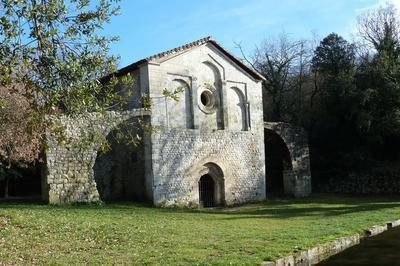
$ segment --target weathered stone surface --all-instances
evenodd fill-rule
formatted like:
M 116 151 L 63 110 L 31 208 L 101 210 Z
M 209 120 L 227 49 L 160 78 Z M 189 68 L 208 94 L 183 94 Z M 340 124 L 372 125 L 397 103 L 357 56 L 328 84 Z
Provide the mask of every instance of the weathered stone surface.
M 265 266 L 274 266 L 277 264 L 275 262 L 271 261 L 265 261 L 260 265 Z
M 385 225 L 374 226 L 366 230 L 367 235 L 370 236 L 374 236 L 379 234 L 387 230 L 388 228 L 387 224 Z
M 388 226 L 396 226 L 400 225 L 400 221 L 396 220 L 385 225 L 377 225 L 365 230 L 366 234 L 364 235 L 356 234 L 352 236 L 344 237 L 335 240 L 309 249 L 305 251 L 300 252 L 296 254 L 287 256 L 283 258 L 278 259 L 275 261 L 264 261 L 261 265 L 275 266 L 279 265 L 306 266 L 315 265 L 326 259 L 343 251 L 351 247 L 359 244 L 362 238 L 371 237 L 380 234 L 388 229 Z
M 303 251 L 297 254 L 284 257 L 272 262 L 271 261 L 265 262 L 261 265 L 276 266 L 306 266 L 315 265 L 324 260 L 343 251 L 348 248 L 360 243 L 360 236 L 361 235 L 357 234 L 352 236 L 340 238 L 331 242 Z
M 213 177 L 216 187 L 215 196 L 216 204 L 229 205 L 265 199 L 265 166 L 263 138 L 262 90 L 260 81 L 253 78 L 227 58 L 210 43 L 206 43 L 177 56 L 165 58 L 147 66 L 149 75 L 148 84 L 150 96 L 155 100 L 152 108 L 151 125 L 158 129 L 151 137 L 151 154 L 147 154 L 152 163 L 149 169 L 147 179 L 151 185 L 154 204 L 160 206 L 196 206 L 200 203 L 199 192 L 199 180 L 204 175 L 209 174 Z M 177 86 L 184 87 L 184 91 L 179 94 L 180 100 L 162 99 L 163 88 L 173 91 Z M 219 169 L 219 173 L 212 173 L 212 168 Z
M 199 201 L 199 190 L 198 183 L 201 176 L 208 173 L 207 165 L 212 164 L 221 170 L 219 176 L 223 181 L 223 200 L 222 204 L 231 205 L 260 200 L 265 198 L 264 164 L 262 155 L 260 139 L 255 137 L 251 132 L 234 132 L 218 131 L 199 134 L 194 130 L 182 130 L 173 129 L 158 133 L 153 136 L 153 158 L 159 158 L 153 165 L 154 177 L 154 201 L 156 205 L 176 205 L 197 206 Z
M 291 124 L 280 122 L 267 122 L 263 124 L 265 128 L 274 132 L 281 137 L 289 150 L 291 162 L 291 168 L 283 172 L 284 178 L 285 194 L 292 194 L 296 197 L 305 197 L 311 195 L 311 176 L 309 152 L 308 141 L 307 135 L 304 129 L 290 125 Z
M 317 188 L 320 192 L 333 193 L 365 194 L 400 194 L 400 173 L 397 171 L 389 171 L 387 172 L 365 173 L 350 174 L 344 178 L 337 177 L 330 179 L 327 183 L 322 185 Z
M 288 256 L 277 260 L 275 263 L 276 266 L 290 266 L 295 265 L 295 258 L 292 256 Z
M 212 197 L 216 205 L 231 205 L 265 199 L 265 159 L 262 96 L 262 78 L 229 55 L 214 42 L 206 39 L 145 60 L 131 68 L 130 73 L 135 79 L 134 92 L 127 105 L 128 111 L 120 113 L 110 112 L 103 114 L 91 113 L 74 118 L 64 117 L 54 123 L 65 128 L 65 140 L 58 141 L 55 132 L 49 131 L 48 136 L 46 194 L 50 203 L 91 202 L 99 200 L 98 188 L 105 197 L 112 197 L 109 187 L 113 185 L 113 191 L 122 194 L 128 191 L 136 193 L 141 190 L 146 198 L 158 206 L 198 206 L 200 202 L 200 179 L 206 175 L 211 177 L 213 184 Z M 116 154 L 97 159 L 98 166 L 94 167 L 99 146 L 96 142 L 84 147 L 78 144 L 98 133 L 104 137 L 123 121 L 131 117 L 149 115 L 148 122 L 153 130 L 143 135 L 143 150 L 136 155 L 119 149 Z M 285 141 L 291 153 L 293 167 L 291 188 L 296 196 L 306 196 L 311 192 L 310 183 L 308 151 L 303 131 L 295 130 L 284 123 L 270 125 Z M 151 113 L 139 108 L 143 105 L 142 93 L 148 95 L 152 102 Z M 136 176 L 141 176 L 141 180 L 129 180 L 129 172 L 135 172 Z M 102 176 L 96 185 L 94 170 Z M 165 97 L 165 89 L 172 93 L 175 97 Z M 122 165 L 127 166 L 125 170 L 121 170 Z M 138 155 L 141 159 L 133 159 Z
M 388 228 L 393 228 L 399 226 L 400 226 L 400 220 L 397 220 L 387 223 Z
M 123 121 L 133 117 L 149 115 L 149 111 L 142 109 L 136 109 L 134 110 L 120 113 L 112 112 L 108 112 L 104 114 L 96 113 L 89 113 L 75 118 L 65 117 L 61 117 L 60 119 L 50 118 L 55 126 L 62 128 L 62 132 L 63 139 L 59 140 L 60 136 L 54 133 L 54 128 L 49 130 L 47 136 L 47 151 L 46 155 L 47 177 L 45 187 L 47 193 L 42 194 L 48 202 L 52 204 L 57 204 L 79 202 L 95 202 L 100 200 L 93 172 L 93 167 L 100 145 L 99 143 L 93 142 L 87 145 L 81 144 L 86 138 L 90 138 L 94 134 L 99 134 L 107 136 L 110 131 Z

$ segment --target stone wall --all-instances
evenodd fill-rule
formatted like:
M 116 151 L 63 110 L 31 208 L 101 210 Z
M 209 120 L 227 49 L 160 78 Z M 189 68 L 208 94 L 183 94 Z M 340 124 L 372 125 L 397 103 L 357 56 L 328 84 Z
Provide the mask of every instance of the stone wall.
M 212 165 L 221 170 L 223 177 L 215 177 L 218 190 L 223 187 L 221 195 L 216 195 L 217 203 L 231 205 L 265 199 L 265 165 L 263 136 L 262 83 L 250 75 L 212 45 L 208 43 L 176 55 L 172 55 L 150 63 L 147 66 L 149 77 L 149 94 L 153 101 L 151 121 L 152 126 L 159 129 L 151 138 L 152 153 L 145 156 L 153 164 L 147 175 L 148 187 L 152 187 L 153 201 L 155 205 L 195 206 L 199 204 L 199 179 L 210 170 L 207 166 Z M 186 89 L 180 93 L 178 102 L 162 97 L 164 87 L 171 91 L 182 85 Z M 223 198 L 223 202 L 218 201 Z
M 111 149 L 105 153 L 99 154 L 93 167 L 95 179 L 100 197 L 104 201 L 127 200 L 133 200 L 142 201 L 146 199 L 145 194 L 145 169 L 144 165 L 145 159 L 144 152 L 145 148 L 143 143 L 139 143 L 138 145 L 128 145 L 124 142 L 118 141 L 110 135 L 115 136 L 118 132 L 112 132 L 109 135 L 108 140 L 111 145 Z M 143 136 L 140 129 L 132 129 L 135 131 L 141 136 Z M 131 121 L 135 124 L 136 121 Z
M 64 116 L 60 118 L 49 117 L 54 125 L 47 133 L 46 170 L 46 175 L 44 187 L 44 199 L 52 204 L 56 204 L 78 202 L 95 202 L 100 200 L 94 177 L 93 167 L 100 147 L 100 142 L 94 141 L 98 135 L 107 136 L 111 130 L 115 128 L 122 122 L 133 117 L 149 115 L 149 111 L 142 109 L 136 109 L 131 111 L 127 111 L 119 113 L 115 112 L 106 112 L 105 114 L 95 113 L 90 113 L 73 118 Z
M 255 132 L 247 132 L 243 131 L 235 132 L 229 131 L 201 132 L 197 130 L 188 130 L 170 129 L 172 130 L 155 133 L 152 138 L 153 148 L 153 173 L 154 201 L 155 205 L 197 206 L 199 202 L 199 181 L 201 176 L 207 173 L 207 165 L 212 164 L 221 169 L 223 182 L 223 196 L 226 205 L 233 205 L 251 201 L 265 200 L 265 168 L 263 142 L 262 135 Z
M 319 192 L 328 193 L 338 193 L 361 194 L 377 194 L 398 195 L 400 192 L 400 173 L 397 171 L 389 171 L 381 172 L 375 171 L 377 172 L 363 173 L 357 173 L 351 174 L 345 178 L 341 177 L 341 178 L 338 177 L 330 179 L 327 183 L 316 188 Z
M 149 121 L 154 132 L 144 140 L 143 160 L 140 164 L 145 168 L 140 171 L 145 175 L 136 183 L 128 183 L 121 180 L 116 183 L 120 191 L 144 184 L 145 197 L 157 205 L 195 206 L 199 204 L 199 188 L 198 183 L 201 176 L 210 173 L 217 181 L 217 203 L 230 205 L 265 199 L 265 161 L 263 132 L 262 87 L 261 80 L 257 79 L 235 63 L 231 59 L 210 43 L 206 43 L 197 47 L 143 64 L 131 73 L 136 81 L 134 89 L 137 93 L 129 102 L 128 108 L 141 107 L 141 101 L 135 101 L 142 92 L 148 94 L 152 101 L 151 114 Z M 47 162 L 48 170 L 47 184 L 50 203 L 87 202 L 100 200 L 96 186 L 93 171 L 99 145 L 95 143 L 83 149 L 77 144 L 97 130 L 104 136 L 122 121 L 133 116 L 128 112 L 123 114 L 109 113 L 104 118 L 95 113 L 74 119 L 64 117 L 59 121 L 67 130 L 66 143 L 62 146 L 55 140 L 56 136 L 49 133 L 49 145 Z M 123 163 L 129 171 L 134 171 L 130 161 L 126 159 L 126 152 L 118 149 L 109 159 L 105 158 L 102 163 L 103 180 L 108 181 L 106 174 L 115 174 Z M 185 88 L 177 95 L 179 102 L 164 96 L 164 88 L 173 91 L 179 88 Z M 109 166 L 109 160 L 115 160 Z
M 142 67 L 148 70 L 149 79 L 148 83 L 149 89 L 149 94 L 152 99 L 152 111 L 151 124 L 156 127 L 168 128 L 197 129 L 203 132 L 211 132 L 217 130 L 244 131 L 263 128 L 262 89 L 262 84 L 260 80 L 255 80 L 209 43 L 177 55 Z M 183 85 L 186 89 L 178 95 L 180 100 L 176 101 L 162 97 L 166 87 L 170 92 Z M 212 98 L 210 106 L 202 102 L 203 93 L 209 94 Z
M 288 173 L 286 169 L 285 174 L 286 179 L 284 182 L 286 186 L 285 191 L 288 191 L 296 197 L 304 197 L 311 194 L 311 177 L 309 153 L 307 133 L 301 128 L 295 127 L 287 123 L 279 122 L 269 122 L 264 124 L 265 128 L 271 130 L 280 136 L 285 143 L 289 151 L 292 165 L 292 173 Z

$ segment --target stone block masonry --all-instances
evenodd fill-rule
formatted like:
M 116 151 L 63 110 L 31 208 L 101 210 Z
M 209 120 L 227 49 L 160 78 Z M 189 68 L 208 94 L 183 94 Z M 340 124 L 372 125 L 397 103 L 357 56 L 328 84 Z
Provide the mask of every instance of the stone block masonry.
M 288 192 L 296 197 L 305 197 L 311 195 L 311 178 L 310 159 L 307 134 L 304 129 L 290 125 L 291 124 L 280 122 L 266 122 L 264 125 L 265 129 L 274 131 L 284 142 L 289 152 L 291 162 L 291 168 L 283 173 L 287 193 Z
M 95 202 L 100 200 L 99 187 L 102 199 L 113 198 L 112 191 L 120 195 L 136 196 L 152 202 L 155 206 L 182 206 L 191 207 L 202 206 L 207 207 L 242 204 L 246 202 L 264 200 L 266 196 L 264 131 L 262 99 L 262 82 L 265 78 L 249 68 L 215 41 L 208 37 L 154 56 L 141 60 L 122 69 L 115 73 L 117 77 L 130 73 L 136 80 L 127 108 L 137 108 L 143 105 L 143 94 L 151 100 L 151 113 L 142 109 L 134 109 L 120 113 L 110 112 L 103 114 L 87 114 L 74 118 L 64 117 L 53 119 L 54 128 L 47 134 L 48 142 L 47 159 L 47 177 L 44 187 L 45 194 L 49 202 L 55 204 L 78 202 Z M 139 153 L 117 148 L 112 156 L 104 156 L 98 160 L 93 171 L 101 141 L 96 141 L 96 138 L 103 139 L 124 120 L 145 115 L 151 129 L 151 134 L 144 133 L 142 149 Z M 287 143 L 292 156 L 293 172 L 289 181 L 297 181 L 291 187 L 296 196 L 309 195 L 309 182 L 308 149 L 300 141 Z M 285 141 L 297 133 L 278 125 L 270 130 L 280 130 Z M 167 97 L 169 91 L 175 97 Z M 291 147 L 299 143 L 301 148 Z M 95 173 L 98 181 L 96 185 Z
M 120 123 L 131 118 L 150 115 L 149 111 L 142 109 L 136 109 L 124 112 L 88 113 L 74 118 L 63 116 L 59 118 L 49 117 L 52 122 L 53 126 L 47 133 L 46 169 L 46 177 L 44 187 L 43 197 L 51 204 L 57 204 L 79 202 L 95 202 L 100 200 L 99 195 L 94 178 L 93 168 L 101 143 L 95 140 L 98 137 L 106 137 L 112 129 L 116 128 Z
M 242 131 L 237 132 L 222 130 L 211 132 L 201 132 L 197 130 L 182 130 L 173 129 L 154 134 L 152 138 L 153 148 L 154 200 L 156 206 L 197 206 L 199 202 L 199 181 L 202 175 L 206 174 L 208 170 L 208 165 L 215 165 L 220 171 L 215 179 L 219 181 L 222 188 L 219 192 L 222 199 L 221 205 L 234 205 L 246 202 L 257 201 L 265 199 L 265 177 L 263 140 L 261 135 L 256 132 Z

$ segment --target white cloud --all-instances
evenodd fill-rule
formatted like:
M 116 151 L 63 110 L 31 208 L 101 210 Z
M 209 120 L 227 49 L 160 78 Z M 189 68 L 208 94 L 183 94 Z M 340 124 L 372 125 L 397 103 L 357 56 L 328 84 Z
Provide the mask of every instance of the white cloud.
M 377 3 L 378 7 L 380 4 L 381 6 L 387 4 L 385 3 L 390 3 L 394 5 L 397 9 L 400 9 L 400 0 L 378 0 L 378 5 Z
M 387 4 L 393 4 L 400 12 L 400 0 L 377 0 L 376 3 L 364 7 L 356 10 L 356 12 L 363 12 L 369 9 L 376 8 L 380 7 L 378 6 L 383 6 Z

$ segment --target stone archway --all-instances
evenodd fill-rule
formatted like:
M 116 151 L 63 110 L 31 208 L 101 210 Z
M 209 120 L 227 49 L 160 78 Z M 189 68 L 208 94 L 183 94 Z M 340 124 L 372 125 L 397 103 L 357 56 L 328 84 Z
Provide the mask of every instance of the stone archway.
M 217 165 L 213 163 L 206 163 L 202 168 L 199 174 L 200 178 L 198 183 L 199 199 L 199 207 L 212 207 L 221 206 L 225 205 L 225 192 L 224 175 L 222 169 Z
M 44 184 L 43 199 L 47 201 L 51 204 L 57 204 L 79 202 L 95 202 L 100 200 L 99 194 L 95 180 L 93 167 L 95 163 L 100 144 L 96 142 L 90 141 L 85 144 L 85 140 L 92 139 L 94 135 L 99 134 L 106 136 L 122 122 L 135 117 L 141 117 L 150 115 L 150 111 L 143 109 L 134 109 L 134 110 L 122 112 L 90 113 L 83 114 L 75 118 L 64 116 L 59 118 L 49 117 L 55 126 L 63 128 L 63 138 L 60 142 L 59 137 L 54 130 L 49 129 L 47 136 L 46 169 Z
M 269 122 L 264 124 L 265 131 L 264 137 L 266 146 L 268 142 L 272 135 L 275 142 L 279 145 L 281 150 L 282 164 L 281 168 L 282 174 L 283 192 L 286 194 L 290 194 L 296 197 L 305 197 L 311 195 L 311 176 L 309 156 L 309 151 L 306 132 L 301 128 L 295 127 L 287 123 L 279 122 Z M 266 147 L 266 159 L 268 159 L 269 153 L 267 146 Z M 266 161 L 266 171 L 269 169 Z M 267 171 L 266 176 L 268 178 L 269 174 Z M 266 179 L 267 184 L 271 182 Z
M 265 148 L 266 152 L 265 156 L 266 164 L 266 191 L 267 195 L 272 195 L 277 196 L 285 194 L 289 195 L 293 194 L 293 187 L 294 183 L 293 176 L 292 171 L 293 173 L 292 161 L 290 153 L 287 146 L 281 137 L 273 131 L 265 128 Z
M 116 130 L 111 131 L 106 137 L 111 148 L 104 152 L 98 152 L 93 168 L 95 180 L 99 194 L 101 200 L 106 202 L 113 201 L 144 201 L 146 198 L 145 177 L 145 165 L 144 144 L 132 145 L 127 144 L 126 141 L 120 141 L 116 136 L 119 134 L 128 134 L 132 132 L 143 137 L 143 132 L 136 125 L 138 119 L 130 119 L 129 123 L 125 123 Z

